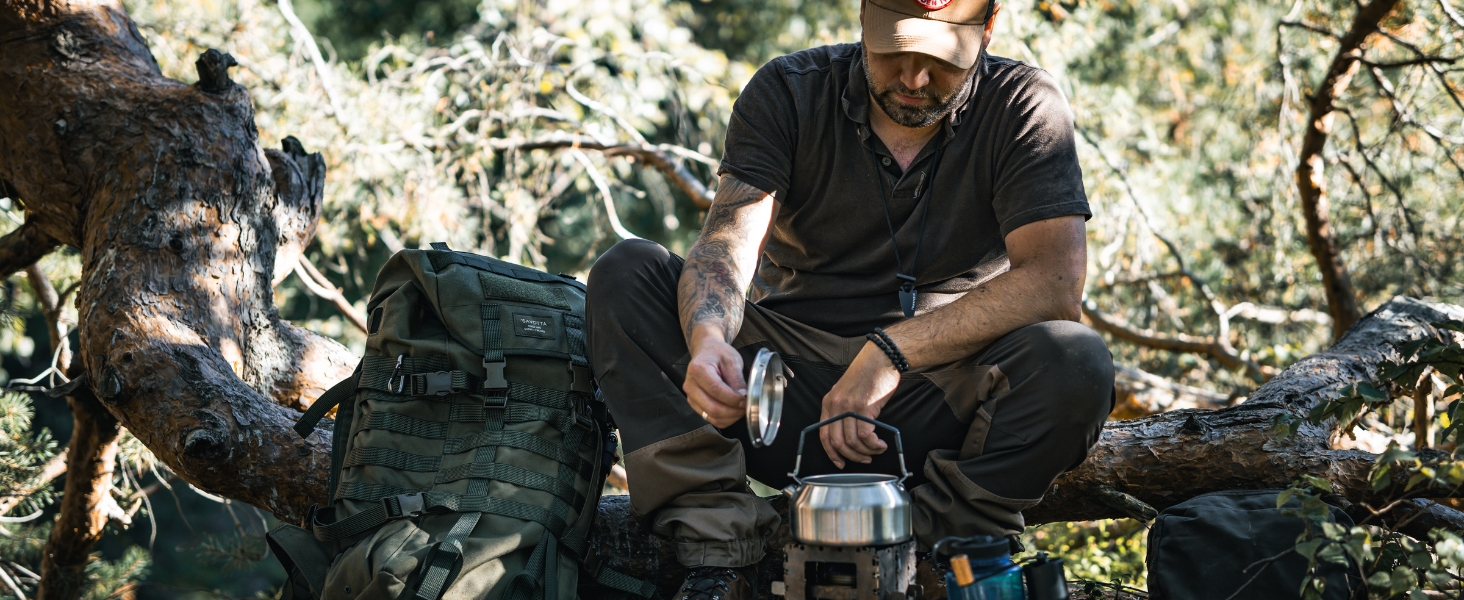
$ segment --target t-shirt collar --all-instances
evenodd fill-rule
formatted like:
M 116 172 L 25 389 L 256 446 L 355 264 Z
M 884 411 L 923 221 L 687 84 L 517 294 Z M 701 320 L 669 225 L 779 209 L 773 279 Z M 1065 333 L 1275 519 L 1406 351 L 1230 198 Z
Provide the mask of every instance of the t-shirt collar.
M 851 120 L 864 125 L 869 125 L 870 98 L 863 60 L 864 54 L 862 43 L 857 43 L 853 59 L 849 63 L 849 73 L 842 100 L 844 111 Z M 959 108 L 946 118 L 944 128 L 949 140 L 950 129 L 960 124 L 966 111 L 971 108 L 971 99 L 985 77 L 987 70 L 986 54 L 984 50 L 978 59 L 980 63 L 975 83 L 964 91 L 959 103 Z

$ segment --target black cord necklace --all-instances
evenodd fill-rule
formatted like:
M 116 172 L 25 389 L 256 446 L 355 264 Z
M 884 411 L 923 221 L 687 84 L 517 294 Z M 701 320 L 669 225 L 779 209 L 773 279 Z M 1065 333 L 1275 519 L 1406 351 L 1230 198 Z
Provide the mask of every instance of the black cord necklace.
M 916 187 L 923 187 L 923 193 L 917 188 L 916 203 L 923 203 L 919 232 L 908 275 L 901 256 L 898 241 L 889 208 L 890 200 L 893 190 L 886 191 L 883 171 L 873 148 L 868 148 L 881 194 L 882 205 L 896 260 L 896 279 L 900 284 L 898 293 L 899 303 L 905 317 L 910 318 L 915 315 L 917 292 L 915 285 L 917 278 L 915 274 L 921 249 L 925 238 L 925 227 L 930 204 L 934 202 L 930 198 L 937 170 L 943 157 L 945 140 L 941 139 L 941 148 L 936 153 L 928 171 L 929 177 L 923 177 Z
M 925 236 L 926 217 L 928 213 L 936 173 L 944 153 L 946 143 L 950 141 L 943 138 L 937 143 L 941 145 L 928 172 L 930 176 L 917 185 L 917 203 L 923 202 L 919 235 L 910 266 L 910 274 L 906 274 L 889 208 L 890 198 L 894 191 L 885 192 L 883 171 L 873 148 L 867 146 L 878 184 L 887 225 L 896 262 L 896 279 L 900 284 L 898 292 L 899 302 L 905 318 L 912 318 L 915 314 L 917 296 L 915 271 L 918 266 L 918 259 Z M 977 57 L 978 72 L 973 76 L 971 98 L 966 99 L 969 104 L 980 92 L 986 52 L 984 45 Z M 988 4 L 987 21 L 993 16 L 995 2 Z M 919 194 L 921 185 L 924 187 L 924 194 Z

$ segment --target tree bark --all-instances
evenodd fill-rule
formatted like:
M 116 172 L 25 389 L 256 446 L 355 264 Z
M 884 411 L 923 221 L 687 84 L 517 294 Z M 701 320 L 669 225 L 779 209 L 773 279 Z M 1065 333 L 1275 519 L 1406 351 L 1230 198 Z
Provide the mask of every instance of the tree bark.
M 58 517 L 46 545 L 43 555 L 37 597 L 46 600 L 68 600 L 81 597 L 87 583 L 85 569 L 91 550 L 101 538 L 110 519 L 126 522 L 126 517 L 110 495 L 120 432 L 118 422 L 87 389 L 79 391 L 68 399 L 74 421 L 74 428 L 67 450 L 66 480 Z
M 83 284 L 78 298 L 80 342 L 77 353 L 97 400 L 178 475 L 202 489 L 253 504 L 293 521 L 324 496 L 328 432 L 303 440 L 290 429 L 300 409 L 351 371 L 356 359 L 343 346 L 282 321 L 273 306 L 271 282 L 278 271 L 287 273 L 313 234 L 320 207 L 324 162 L 288 137 L 282 151 L 261 149 L 248 95 L 227 77 L 232 58 L 212 50 L 199 59 L 199 81 L 191 86 L 163 77 L 136 28 L 119 7 L 112 3 L 4 0 L 0 12 L 0 180 L 26 210 L 26 228 L 82 250 Z
M 1323 152 L 1332 128 L 1337 100 L 1344 93 L 1361 64 L 1362 47 L 1367 38 L 1378 30 L 1379 24 L 1400 4 L 1401 0 L 1375 0 L 1359 9 L 1348 31 L 1339 41 L 1339 47 L 1326 73 L 1310 100 L 1307 125 L 1299 154 L 1295 177 L 1307 229 L 1309 249 L 1316 260 L 1322 278 L 1333 326 L 1334 339 L 1339 339 L 1361 316 L 1356 295 L 1332 225 L 1324 172 L 1325 160 Z
M 26 223 L 0 238 L 0 278 L 6 278 L 18 271 L 31 265 L 57 247 L 58 243 L 32 223 Z M 7 185 L 0 179 L 0 197 L 11 192 L 4 191 Z

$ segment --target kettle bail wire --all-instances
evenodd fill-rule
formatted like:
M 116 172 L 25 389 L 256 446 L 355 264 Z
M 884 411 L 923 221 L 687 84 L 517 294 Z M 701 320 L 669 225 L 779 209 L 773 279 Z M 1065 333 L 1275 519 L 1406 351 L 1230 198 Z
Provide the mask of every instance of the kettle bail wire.
M 788 474 L 797 485 L 803 485 L 803 479 L 798 476 L 803 456 L 804 444 L 809 433 L 814 432 L 826 425 L 848 418 L 853 418 L 888 430 L 893 433 L 897 450 L 897 456 L 901 474 L 897 482 L 902 484 L 911 474 L 906 467 L 900 432 L 897 428 L 853 411 L 849 411 L 815 423 L 803 429 L 799 437 L 799 442 L 793 471 Z

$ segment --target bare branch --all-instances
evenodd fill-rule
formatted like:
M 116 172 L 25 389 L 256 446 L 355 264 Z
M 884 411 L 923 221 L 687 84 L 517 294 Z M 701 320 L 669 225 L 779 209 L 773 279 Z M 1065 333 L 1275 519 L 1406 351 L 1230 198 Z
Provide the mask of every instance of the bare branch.
M 1443 11 L 1454 24 L 1460 28 L 1464 28 L 1464 16 L 1462 16 L 1449 4 L 1448 0 L 1438 0 L 1438 3 Z
M 278 4 L 282 14 L 291 27 L 290 31 L 297 44 L 304 46 L 307 55 L 314 66 L 330 107 L 332 116 L 343 128 L 346 124 L 343 119 L 339 101 L 335 90 L 333 73 L 321 54 L 318 45 L 306 26 L 294 12 L 291 0 L 280 0 Z
M 1449 57 L 1424 56 L 1415 59 L 1400 61 L 1377 62 L 1365 59 L 1360 60 L 1364 65 L 1375 68 L 1385 69 L 1398 68 L 1431 64 L 1452 64 L 1458 61 L 1458 57 Z
M 344 296 L 341 290 L 335 287 L 313 265 L 303 254 L 296 264 L 295 272 L 307 289 L 318 296 L 331 302 L 346 319 L 362 332 L 369 332 L 365 316 L 358 311 Z
M 18 271 L 34 263 L 58 247 L 60 243 L 44 232 L 36 225 L 29 221 L 0 238 L 0 278 L 6 278 Z
M 1300 21 L 1286 20 L 1281 20 L 1278 25 L 1284 27 L 1298 28 L 1320 34 L 1333 39 L 1340 40 L 1340 36 L 1323 27 L 1316 25 Z
M 27 275 L 46 322 L 51 350 L 56 357 L 55 369 L 64 374 L 71 364 L 72 354 L 68 337 L 67 326 L 60 318 L 66 299 L 75 288 L 70 288 L 63 294 L 59 294 L 40 268 L 38 263 L 26 267 Z
M 603 199 L 607 216 L 614 232 L 622 239 L 640 239 L 623 226 L 619 219 L 608 184 L 604 177 L 583 152 L 576 148 L 571 150 L 571 156 L 584 167 Z
M 598 151 L 608 156 L 631 156 L 644 161 L 664 173 L 703 210 L 710 208 L 714 195 L 683 163 L 672 158 L 672 154 L 683 156 L 694 152 L 687 149 L 665 144 L 655 146 L 637 143 L 607 144 L 588 136 L 564 134 L 556 134 L 530 140 L 515 138 L 497 138 L 489 141 L 490 147 L 499 150 L 528 150 L 543 149 L 547 150 L 574 149 Z
M 1306 128 L 1298 158 L 1295 179 L 1307 225 L 1309 247 L 1321 272 L 1329 310 L 1333 320 L 1334 339 L 1340 339 L 1343 333 L 1361 317 L 1361 309 L 1331 223 L 1329 202 L 1325 187 L 1323 150 L 1331 131 L 1337 99 L 1348 87 L 1359 67 L 1363 44 L 1370 35 L 1378 31 L 1378 25 L 1398 4 L 1400 0 L 1375 0 L 1358 11 L 1347 34 L 1338 40 L 1340 45 L 1326 74 L 1311 98 Z
M 1168 336 L 1151 331 L 1137 329 L 1118 318 L 1099 311 L 1093 301 L 1087 299 L 1082 305 L 1082 311 L 1094 328 L 1108 333 L 1121 340 L 1140 346 L 1174 352 L 1201 354 L 1211 357 L 1230 370 L 1244 369 L 1249 376 L 1259 382 L 1269 380 L 1270 373 L 1255 362 L 1242 357 L 1227 344 L 1220 343 L 1217 339 L 1179 334 Z
M 1130 366 L 1115 364 L 1115 384 L 1117 399 L 1114 410 L 1110 414 L 1110 419 L 1130 419 L 1185 408 L 1218 408 L 1231 404 L 1231 397 L 1182 384 Z
M 67 456 L 66 448 L 51 458 L 31 480 L 28 484 L 0 498 L 0 515 L 4 515 L 28 497 L 43 489 L 62 474 L 66 472 Z

